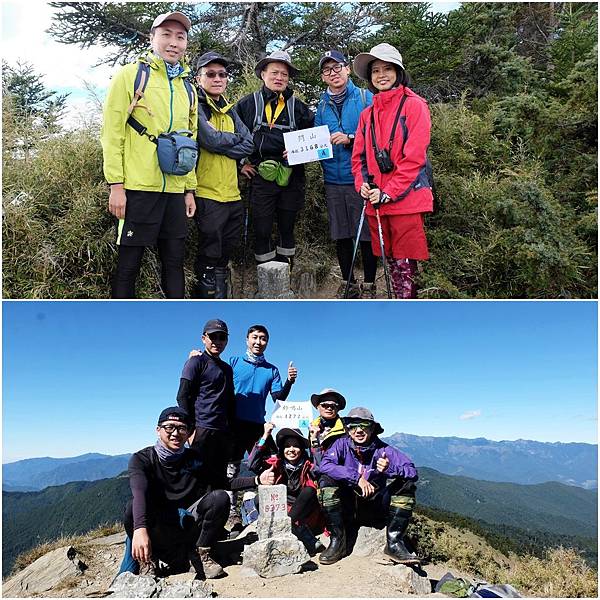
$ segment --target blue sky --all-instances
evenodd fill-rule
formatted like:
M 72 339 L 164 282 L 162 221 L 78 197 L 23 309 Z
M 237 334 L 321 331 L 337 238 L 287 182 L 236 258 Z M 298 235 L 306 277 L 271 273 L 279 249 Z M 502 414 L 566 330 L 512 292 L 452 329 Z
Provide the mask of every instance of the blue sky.
M 51 26 L 53 13 L 57 10 L 38 0 L 29 0 L 25 2 L 13 0 L 1 0 L 0 7 L 2 34 L 0 49 L 3 59 L 13 66 L 18 60 L 32 64 L 36 72 L 44 76 L 43 80 L 47 88 L 59 93 L 70 93 L 67 103 L 68 111 L 64 121 L 65 125 L 75 127 L 98 116 L 97 102 L 91 101 L 88 89 L 93 89 L 98 98 L 103 99 L 111 76 L 119 68 L 106 65 L 94 66 L 110 52 L 110 48 L 103 48 L 99 46 L 85 48 L 56 42 L 46 31 Z M 460 2 L 431 2 L 431 10 L 435 12 L 447 12 L 458 7 Z
M 114 302 L 4 301 L 3 306 L 3 462 L 38 456 L 72 456 L 88 452 L 115 454 L 134 451 L 153 442 L 155 421 L 161 409 L 175 403 L 181 370 L 190 348 L 199 347 L 203 323 L 209 318 L 222 317 L 230 327 L 230 341 L 223 357 L 244 353 L 247 326 L 263 322 L 272 333 L 267 357 L 284 372 L 290 359 L 299 368 L 299 378 L 288 400 L 305 401 L 326 386 L 336 388 L 347 397 L 348 407 L 369 406 L 388 434 L 403 432 L 421 435 L 597 443 L 597 305 L 593 302 L 308 302 L 184 302 L 152 301 Z

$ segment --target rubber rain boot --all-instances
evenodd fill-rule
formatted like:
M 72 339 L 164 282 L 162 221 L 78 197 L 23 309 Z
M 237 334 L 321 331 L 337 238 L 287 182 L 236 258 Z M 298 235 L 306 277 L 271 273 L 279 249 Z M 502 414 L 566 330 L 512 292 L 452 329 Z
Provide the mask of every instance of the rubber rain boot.
M 319 562 L 322 564 L 333 564 L 345 557 L 347 552 L 346 533 L 343 517 L 341 501 L 337 495 L 339 488 L 332 487 L 330 488 L 326 487 L 320 490 L 322 499 L 322 506 L 330 536 L 330 542 L 328 548 L 319 555 Z
M 415 554 L 410 552 L 406 547 L 403 539 L 410 520 L 411 512 L 403 509 L 390 506 L 388 516 L 388 524 L 386 530 L 386 544 L 384 553 L 397 563 L 409 565 L 421 563 L 419 559 Z
M 413 299 L 417 298 L 417 288 L 416 284 L 417 270 L 417 261 L 412 259 L 397 259 L 397 268 L 400 275 L 400 295 L 397 297 L 404 299 Z
M 325 546 L 320 541 L 313 533 L 309 527 L 303 524 L 292 524 L 292 532 L 303 544 L 311 557 L 325 550 Z

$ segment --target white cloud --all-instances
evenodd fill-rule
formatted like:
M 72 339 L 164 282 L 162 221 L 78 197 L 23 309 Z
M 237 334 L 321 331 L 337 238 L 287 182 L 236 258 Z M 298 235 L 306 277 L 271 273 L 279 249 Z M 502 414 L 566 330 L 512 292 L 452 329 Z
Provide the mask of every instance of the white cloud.
M 468 411 L 463 414 L 458 418 L 461 420 L 468 420 L 476 418 L 481 416 L 481 410 L 476 410 L 474 411 Z
M 10 1 L 1 3 L 2 17 L 2 31 L 1 52 L 3 60 L 13 66 L 17 61 L 31 63 L 36 72 L 43 74 L 43 82 L 47 88 L 60 92 L 84 89 L 84 81 L 104 90 L 108 85 L 112 73 L 118 68 L 105 65 L 93 67 L 110 49 L 102 48 L 83 49 L 71 44 L 58 44 L 46 31 L 51 25 L 51 16 L 55 10 L 45 3 L 36 1 L 18 3 Z

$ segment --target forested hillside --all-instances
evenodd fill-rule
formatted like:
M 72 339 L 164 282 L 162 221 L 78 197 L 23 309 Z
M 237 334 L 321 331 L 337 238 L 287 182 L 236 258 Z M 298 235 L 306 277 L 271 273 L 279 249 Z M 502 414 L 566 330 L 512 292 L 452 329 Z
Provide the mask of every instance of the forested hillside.
M 352 56 L 383 40 L 399 46 L 415 90 L 430 102 L 433 126 L 430 153 L 435 175 L 435 211 L 426 221 L 432 259 L 423 265 L 419 285 L 421 298 L 592 298 L 597 296 L 597 9 L 595 3 L 465 3 L 447 14 L 433 13 L 427 3 L 244 3 L 162 4 L 188 13 L 192 19 L 190 56 L 214 47 L 239 61 L 228 96 L 233 100 L 259 86 L 251 68 L 266 49 L 287 48 L 302 71 L 295 88 L 314 107 L 322 88 L 317 67 L 319 53 L 334 46 Z M 38 104 L 46 106 L 49 98 L 38 88 L 37 95 L 24 82 L 25 74 L 17 69 L 3 69 L 3 292 L 5 297 L 107 297 L 115 257 L 114 232 L 106 207 L 108 193 L 103 179 L 98 121 L 73 132 L 56 134 L 56 119 L 41 119 Z M 54 3 L 56 14 L 51 34 L 66 44 L 108 45 L 106 61 L 126 61 L 148 46 L 147 34 L 157 9 L 152 3 L 66 3 Z M 330 278 L 336 255 L 329 237 L 320 166 L 313 163 L 308 170 L 307 203 L 297 229 L 297 271 L 312 271 L 320 281 Z M 143 297 L 160 297 L 155 258 L 147 258 L 138 292 Z M 188 266 L 195 259 L 193 234 L 188 245 Z
M 597 562 L 597 492 L 555 483 L 529 486 L 481 481 L 469 478 L 446 476 L 432 469 L 420 467 L 417 499 L 418 509 L 435 520 L 447 522 L 484 536 L 492 546 L 504 552 L 529 553 L 542 556 L 547 548 L 560 546 L 577 548 L 591 565 Z M 48 488 L 40 492 L 22 493 L 3 493 L 3 575 L 9 572 L 17 555 L 41 543 L 58 537 L 86 532 L 101 524 L 121 521 L 125 505 L 130 493 L 127 476 L 93 482 L 75 482 Z M 425 553 L 429 552 L 426 538 L 418 539 L 421 534 L 418 525 L 411 529 L 414 541 Z M 244 464 L 241 475 L 248 473 Z

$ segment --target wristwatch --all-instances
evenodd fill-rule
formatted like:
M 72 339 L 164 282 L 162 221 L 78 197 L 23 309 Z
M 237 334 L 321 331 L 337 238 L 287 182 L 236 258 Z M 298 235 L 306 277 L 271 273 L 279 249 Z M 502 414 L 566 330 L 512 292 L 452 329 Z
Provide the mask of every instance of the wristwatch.
M 355 139 L 355 134 L 347 134 L 347 136 L 349 139 L 349 145 L 353 144 Z

